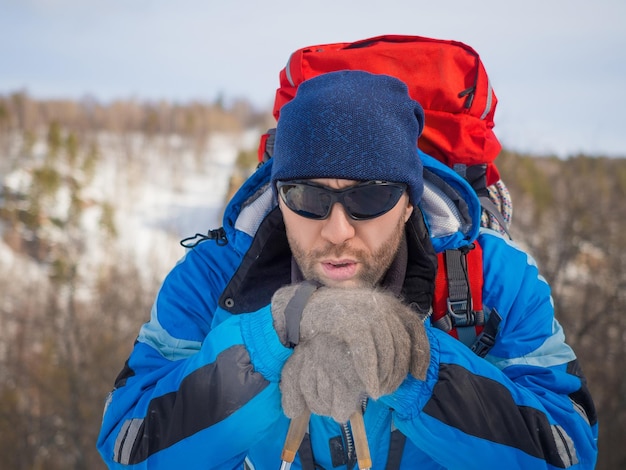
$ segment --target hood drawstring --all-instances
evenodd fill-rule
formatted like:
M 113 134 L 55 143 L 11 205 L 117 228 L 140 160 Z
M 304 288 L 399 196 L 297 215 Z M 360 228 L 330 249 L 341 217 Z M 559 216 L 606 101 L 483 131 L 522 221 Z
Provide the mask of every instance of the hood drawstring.
M 193 236 L 185 238 L 180 241 L 180 245 L 185 248 L 192 249 L 196 247 L 200 242 L 207 240 L 216 240 L 216 244 L 219 246 L 223 246 L 227 244 L 228 240 L 225 231 L 223 227 L 217 228 L 219 229 L 208 230 L 207 235 L 203 234 L 197 233 Z

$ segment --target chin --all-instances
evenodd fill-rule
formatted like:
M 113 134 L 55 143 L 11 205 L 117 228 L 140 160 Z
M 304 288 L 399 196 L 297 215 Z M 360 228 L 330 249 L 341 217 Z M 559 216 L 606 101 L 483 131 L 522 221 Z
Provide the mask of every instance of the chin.
M 339 280 L 325 279 L 321 279 L 319 282 L 328 287 L 343 288 L 359 288 L 368 287 L 366 283 L 359 279 L 351 278 L 353 279 Z

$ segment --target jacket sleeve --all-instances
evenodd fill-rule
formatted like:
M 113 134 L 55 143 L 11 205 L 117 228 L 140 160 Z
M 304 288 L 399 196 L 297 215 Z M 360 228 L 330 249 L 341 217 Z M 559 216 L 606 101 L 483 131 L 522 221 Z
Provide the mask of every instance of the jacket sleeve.
M 210 269 L 214 262 L 199 250 L 193 250 L 169 274 L 161 287 L 153 307 L 150 321 L 142 327 L 132 352 L 107 401 L 97 447 L 109 468 L 164 468 L 197 468 L 199 462 L 203 462 L 203 468 L 234 468 L 242 463 L 248 449 L 269 432 L 276 435 L 286 431 L 288 422 L 281 409 L 278 383 L 281 369 L 291 352 L 281 344 L 274 330 L 269 305 L 254 313 L 233 316 L 217 308 L 217 299 L 226 280 Z M 222 259 L 221 268 L 229 263 L 229 259 Z
M 540 275 L 532 258 L 508 241 L 490 231 L 483 231 L 479 240 L 483 249 L 484 279 L 483 303 L 499 312 L 502 318 L 495 345 L 484 359 L 474 354 L 464 345 L 447 334 L 432 327 L 427 327 L 431 348 L 431 360 L 426 380 L 422 381 L 408 377 L 395 393 L 380 399 L 394 409 L 394 423 L 418 447 L 443 467 L 472 469 L 493 468 L 594 468 L 597 455 L 597 427 L 595 409 L 573 351 L 565 342 L 563 330 L 555 318 L 549 286 Z

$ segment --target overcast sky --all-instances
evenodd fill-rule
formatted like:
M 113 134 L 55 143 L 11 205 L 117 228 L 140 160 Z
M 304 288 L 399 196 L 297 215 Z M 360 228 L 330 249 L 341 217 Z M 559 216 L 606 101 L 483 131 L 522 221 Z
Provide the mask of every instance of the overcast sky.
M 307 2 L 267 0 L 0 0 L 0 95 L 24 89 L 33 97 L 78 98 L 88 94 L 101 101 L 132 98 L 141 100 L 212 101 L 219 96 L 248 98 L 258 107 L 271 107 L 280 70 L 295 49 L 320 43 L 351 41 L 383 34 L 407 34 L 457 40 L 472 46 L 482 57 L 499 101 L 496 116 L 496 133 L 504 146 L 515 150 L 570 155 L 582 152 L 626 157 L 626 0 L 526 0 L 522 2 L 502 0 L 375 0 L 320 0 Z

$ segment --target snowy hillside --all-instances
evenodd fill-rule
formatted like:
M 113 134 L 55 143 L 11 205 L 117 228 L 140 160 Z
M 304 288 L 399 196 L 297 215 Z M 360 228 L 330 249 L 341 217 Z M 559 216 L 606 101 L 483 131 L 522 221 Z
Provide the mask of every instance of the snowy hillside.
M 244 135 L 214 135 L 210 140 L 204 154 L 198 158 L 178 137 L 171 137 L 164 147 L 169 155 L 158 157 L 159 148 L 146 148 L 148 154 L 143 158 L 160 163 L 143 165 L 131 169 L 135 174 L 126 174 L 127 169 L 109 165 L 97 178 L 93 187 L 96 197 L 103 197 L 114 202 L 117 212 L 116 222 L 122 247 L 135 252 L 139 260 L 152 258 L 155 252 L 161 253 L 160 260 L 169 266 L 183 254 L 183 248 L 177 243 L 183 238 L 221 225 L 221 217 L 230 178 L 238 152 L 256 143 L 256 133 Z M 118 180 L 128 178 L 127 184 L 120 184 Z
M 84 273 L 110 260 L 111 249 L 130 257 L 140 266 L 146 266 L 150 277 L 162 277 L 183 254 L 185 250 L 178 244 L 181 239 L 220 226 L 231 174 L 239 151 L 256 148 L 258 135 L 255 130 L 240 134 L 212 134 L 202 148 L 198 149 L 198 144 L 178 136 L 155 136 L 148 138 L 144 134 L 124 135 L 99 134 L 95 139 L 98 150 L 97 162 L 89 177 L 84 170 L 69 169 L 66 162 L 58 158 L 55 167 L 63 174 L 63 181 L 73 178 L 81 182 L 81 219 L 78 231 L 49 221 L 66 220 L 71 202 L 70 184 L 60 184 L 54 194 L 43 197 L 40 205 L 45 204 L 45 216 L 37 229 L 39 237 L 44 237 L 52 247 L 68 243 L 80 246 L 81 259 L 80 268 Z M 22 155 L 24 144 L 17 142 L 10 146 L 15 153 L 4 160 L 5 171 L 8 161 L 15 162 L 5 174 L 0 173 L 5 200 L 9 194 L 27 209 L 26 202 L 33 191 L 34 177 L 51 151 L 43 140 L 37 140 L 28 155 Z M 36 271 L 42 266 L 6 242 L 8 226 L 6 222 L 0 222 L 0 269 L 23 272 L 27 269 Z M 111 207 L 116 233 L 114 240 L 107 241 L 102 226 L 104 207 Z M 34 236 L 20 227 L 20 238 L 27 239 Z

